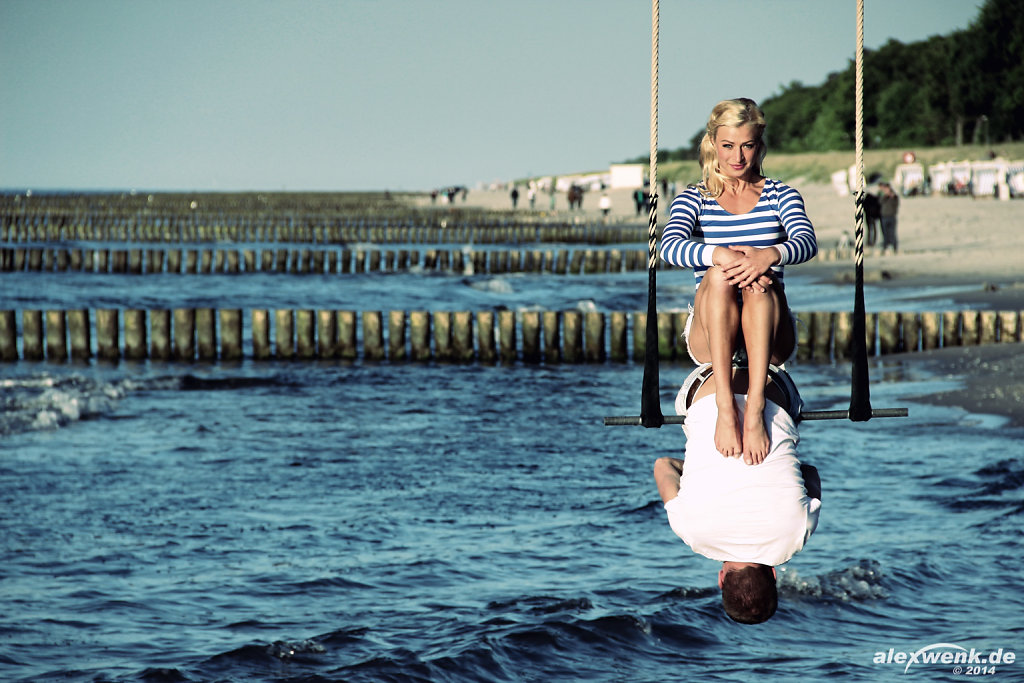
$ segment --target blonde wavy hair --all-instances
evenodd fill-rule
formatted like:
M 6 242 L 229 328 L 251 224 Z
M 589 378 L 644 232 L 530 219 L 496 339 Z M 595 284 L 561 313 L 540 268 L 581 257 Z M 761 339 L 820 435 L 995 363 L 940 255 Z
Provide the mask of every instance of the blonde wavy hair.
M 758 173 L 762 174 L 762 162 L 768 152 L 763 139 L 763 133 L 766 125 L 763 113 L 754 100 L 746 98 L 738 98 L 722 101 L 714 106 L 708 120 L 705 133 L 699 146 L 699 163 L 702 171 L 703 181 L 698 188 L 705 196 L 716 198 L 721 195 L 725 187 L 725 177 L 720 170 L 715 145 L 718 129 L 722 127 L 736 127 L 752 123 L 755 127 L 758 144 L 754 165 Z

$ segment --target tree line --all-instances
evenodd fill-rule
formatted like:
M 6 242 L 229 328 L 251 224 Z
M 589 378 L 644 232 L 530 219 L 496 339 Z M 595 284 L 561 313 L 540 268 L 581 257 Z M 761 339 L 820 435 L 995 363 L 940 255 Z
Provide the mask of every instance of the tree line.
M 975 20 L 964 30 L 907 44 L 892 40 L 876 50 L 864 50 L 864 146 L 877 149 L 996 143 L 1024 139 L 1024 0 L 986 0 Z M 760 103 L 769 124 L 766 139 L 773 152 L 793 153 L 853 149 L 855 125 L 855 65 L 852 59 L 845 70 L 830 74 L 822 85 L 810 86 L 794 81 Z M 697 159 L 696 151 L 705 130 L 698 131 L 686 147 L 658 152 L 660 161 Z

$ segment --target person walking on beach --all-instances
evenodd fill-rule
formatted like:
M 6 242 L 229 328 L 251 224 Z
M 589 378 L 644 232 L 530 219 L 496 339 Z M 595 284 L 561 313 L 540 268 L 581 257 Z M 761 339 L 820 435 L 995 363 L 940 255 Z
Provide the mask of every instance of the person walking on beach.
M 647 202 L 647 196 L 645 192 L 642 188 L 638 188 L 633 193 L 633 198 L 637 216 L 640 216 L 645 211 Z
M 895 255 L 897 248 L 897 216 L 899 208 L 900 199 L 889 183 L 884 182 L 880 184 L 881 191 L 878 197 L 880 205 L 880 220 L 883 242 L 882 249 L 883 255 L 890 246 Z
M 775 568 L 801 550 L 817 526 L 821 502 L 820 476 L 813 466 L 801 464 L 797 456 L 798 432 L 795 424 L 803 405 L 795 386 L 783 369 L 772 367 L 770 372 L 764 416 L 770 426 L 771 450 L 759 465 L 736 457 L 722 457 L 715 444 L 714 435 L 719 407 L 710 362 L 693 370 L 676 397 L 676 411 L 685 416 L 685 460 L 665 456 L 656 460 L 653 475 L 672 530 L 695 552 L 722 563 L 718 579 L 725 611 L 735 622 L 752 624 L 764 622 L 775 613 L 778 601 Z M 744 368 L 733 367 L 732 372 L 733 399 L 743 407 L 750 405 L 745 395 L 750 374 Z
M 513 185 L 510 195 L 513 210 L 516 209 L 519 196 L 519 191 L 517 186 Z
M 881 204 L 877 195 L 869 193 L 864 193 L 864 209 L 866 232 L 865 238 L 867 246 L 874 246 L 877 241 Z
M 661 257 L 670 264 L 693 268 L 695 277 L 694 301 L 684 334 L 690 356 L 696 362 L 713 364 L 718 404 L 715 446 L 724 456 L 747 454 L 755 463 L 764 460 L 771 448 L 770 434 L 762 414 L 765 406 L 764 390 L 769 362 L 780 366 L 795 350 L 795 331 L 783 285 L 783 266 L 805 262 L 817 254 L 817 240 L 800 194 L 794 188 L 762 175 L 762 162 L 767 152 L 763 138 L 765 117 L 753 100 L 743 98 L 721 101 L 712 109 L 700 147 L 701 183 L 688 187 L 672 202 L 661 245 Z M 733 355 L 744 352 L 751 379 L 746 411 L 742 420 L 730 386 Z

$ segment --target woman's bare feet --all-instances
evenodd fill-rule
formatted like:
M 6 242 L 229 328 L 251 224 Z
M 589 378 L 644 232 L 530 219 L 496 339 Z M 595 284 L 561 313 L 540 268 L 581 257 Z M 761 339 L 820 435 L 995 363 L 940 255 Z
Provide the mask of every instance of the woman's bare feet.
M 757 465 L 764 461 L 770 450 L 770 437 L 764 419 L 764 404 L 763 399 L 759 407 L 748 399 L 744 413 L 742 440 L 744 459 L 748 465 Z
M 728 401 L 718 404 L 718 413 L 715 432 L 715 448 L 725 457 L 739 457 L 743 451 L 743 443 L 741 435 L 744 427 L 739 417 L 738 407 L 733 399 Z

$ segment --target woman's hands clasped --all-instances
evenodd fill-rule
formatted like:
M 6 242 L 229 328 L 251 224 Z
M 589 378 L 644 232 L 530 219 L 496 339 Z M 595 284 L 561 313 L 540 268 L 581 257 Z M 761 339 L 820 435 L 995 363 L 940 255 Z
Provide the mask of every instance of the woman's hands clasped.
M 763 293 L 771 286 L 774 280 L 771 271 L 771 266 L 778 262 L 780 258 L 778 250 L 773 247 L 761 248 L 745 245 L 727 246 L 720 254 L 720 267 L 724 273 L 729 283 L 740 289 L 758 290 Z

